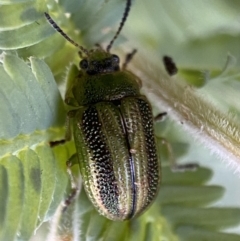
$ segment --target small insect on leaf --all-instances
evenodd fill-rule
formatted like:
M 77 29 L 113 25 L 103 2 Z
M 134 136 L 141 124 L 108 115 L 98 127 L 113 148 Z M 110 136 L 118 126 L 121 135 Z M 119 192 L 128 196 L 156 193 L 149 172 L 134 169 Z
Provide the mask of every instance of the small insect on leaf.
M 157 196 L 160 184 L 160 161 L 157 153 L 156 142 L 153 129 L 153 118 L 151 105 L 145 96 L 140 94 L 141 82 L 138 77 L 126 69 L 136 50 L 126 56 L 124 64 L 120 66 L 119 56 L 110 53 L 113 44 L 120 33 L 126 21 L 131 5 L 131 0 L 127 0 L 125 10 L 119 28 L 105 50 L 98 45 L 94 49 L 88 50 L 74 42 L 56 24 L 46 12 L 45 15 L 49 23 L 65 38 L 80 50 L 80 55 L 82 59 L 79 64 L 80 69 L 78 75 L 67 83 L 68 88 L 65 97 L 66 104 L 73 107 L 73 110 L 69 111 L 67 119 L 67 133 L 68 139 L 73 135 L 77 152 L 67 162 L 69 173 L 73 181 L 70 167 L 78 162 L 83 181 L 83 185 L 88 197 L 99 213 L 112 220 L 127 220 L 139 216 L 149 207 Z M 70 203 L 79 188 L 73 184 L 73 193 L 65 203 L 66 207 Z M 170 72 L 174 72 L 172 67 Z
M 178 70 L 176 65 L 172 58 L 168 56 L 164 56 L 163 58 L 163 62 L 166 70 L 169 75 L 171 76 L 177 74 Z

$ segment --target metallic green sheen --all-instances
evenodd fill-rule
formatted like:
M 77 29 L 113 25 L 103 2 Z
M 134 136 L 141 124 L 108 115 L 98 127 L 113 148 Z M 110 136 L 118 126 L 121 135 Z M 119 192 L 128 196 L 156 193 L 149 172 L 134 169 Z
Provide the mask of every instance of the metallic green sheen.
M 131 73 L 127 71 L 119 71 L 117 72 L 104 74 L 99 76 L 95 75 L 91 76 L 87 75 L 88 74 L 81 73 L 76 80 L 75 85 L 73 88 L 73 93 L 77 101 L 80 106 L 98 102 L 103 101 L 110 101 L 122 98 L 126 96 L 136 96 L 140 95 L 139 90 L 139 86 L 136 80 L 138 78 Z
M 125 70 L 126 71 L 115 71 L 111 72 L 92 75 L 87 74 L 86 71 L 80 71 L 78 75 L 73 82 L 69 89 L 67 93 L 68 97 L 74 98 L 77 102 L 78 106 L 82 106 L 103 101 L 110 101 L 120 99 L 127 96 L 136 96 L 140 95 L 140 90 L 139 85 L 141 82 L 138 77 L 134 75 L 129 71 Z M 100 49 L 100 50 L 97 49 L 87 58 L 89 62 L 92 61 L 101 61 L 100 57 L 103 58 L 108 58 L 112 55 L 104 51 Z
M 74 137 L 76 145 L 81 174 L 82 174 L 84 187 L 89 198 L 101 214 L 113 220 L 123 220 L 128 219 L 140 214 L 154 199 L 158 191 L 160 178 L 159 173 L 159 168 L 154 137 L 152 129 L 152 119 L 150 106 L 144 97 L 140 96 L 138 97 L 126 97 L 119 101 L 119 107 L 111 102 L 100 102 L 87 107 L 82 108 L 77 111 L 74 120 Z M 144 109 L 145 112 L 141 114 Z
M 68 97 L 75 100 L 70 103 L 77 103 L 78 107 L 74 112 L 73 121 L 73 131 L 79 164 L 85 190 L 89 198 L 100 214 L 112 220 L 125 220 L 130 219 L 139 215 L 149 207 L 158 193 L 160 181 L 160 162 L 157 155 L 156 144 L 153 129 L 153 119 L 151 106 L 145 96 L 140 94 L 140 82 L 138 78 L 128 71 L 122 71 L 117 69 L 112 72 L 103 73 L 105 69 L 99 74 L 89 74 L 85 71 L 81 70 L 68 91 Z M 95 59 L 94 54 L 98 55 L 103 50 L 96 50 L 90 58 Z M 110 54 L 104 52 L 105 58 L 109 58 Z M 96 65 L 99 68 L 103 65 Z

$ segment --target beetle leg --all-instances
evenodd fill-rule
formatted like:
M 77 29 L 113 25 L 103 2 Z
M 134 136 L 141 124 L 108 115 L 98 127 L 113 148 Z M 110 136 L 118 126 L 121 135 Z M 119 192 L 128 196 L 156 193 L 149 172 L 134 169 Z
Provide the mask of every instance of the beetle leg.
M 78 104 L 74 98 L 70 97 L 66 97 L 65 99 L 65 103 L 68 105 L 77 107 L 78 105 Z
M 125 58 L 125 62 L 123 64 L 122 68 L 123 70 L 126 69 L 127 66 L 129 62 L 130 62 L 137 51 L 135 48 L 132 52 L 127 54 Z
M 78 164 L 77 156 L 76 152 L 75 154 L 73 154 L 67 162 L 67 172 L 70 178 L 71 186 L 71 192 L 65 201 L 64 200 L 63 207 L 63 212 L 66 211 L 67 208 L 78 195 L 80 191 L 80 186 L 78 182 L 75 179 L 71 170 L 71 167 L 76 164 Z
M 76 65 L 71 65 L 67 75 L 67 83 L 66 88 L 67 90 L 65 94 L 65 100 L 64 100 L 66 104 L 71 106 L 78 107 L 79 105 L 75 99 L 72 92 L 73 87 L 76 80 L 76 76 L 77 78 L 81 72 L 79 72 L 79 70 Z
M 63 140 L 51 141 L 49 143 L 50 147 L 52 148 L 59 145 L 63 144 L 67 141 L 65 139 L 61 139 Z
M 76 110 L 72 110 L 68 112 L 67 115 L 65 126 L 66 130 L 65 137 L 65 139 L 54 141 L 50 141 L 49 144 L 51 148 L 52 148 L 59 145 L 63 144 L 67 141 L 70 141 L 71 139 L 71 126 L 70 119 L 74 117 L 75 115 Z
M 67 113 L 67 114 L 65 126 L 66 129 L 65 138 L 66 141 L 70 141 L 72 136 L 71 123 L 71 119 L 74 118 L 76 111 L 77 110 L 72 110 Z
M 167 151 L 169 155 L 169 160 L 172 172 L 179 172 L 192 171 L 196 171 L 196 170 L 199 166 L 199 164 L 195 163 L 177 164 L 174 156 L 172 148 L 170 144 L 166 139 L 161 137 L 160 139 L 163 145 L 165 145 L 167 149 Z

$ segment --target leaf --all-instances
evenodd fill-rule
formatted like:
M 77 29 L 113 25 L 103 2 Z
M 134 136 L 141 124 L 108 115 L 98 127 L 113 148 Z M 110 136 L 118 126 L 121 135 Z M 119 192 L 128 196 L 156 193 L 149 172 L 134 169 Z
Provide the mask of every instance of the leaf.
M 16 238 L 24 240 L 29 240 L 34 230 L 44 221 L 48 220 L 55 211 L 63 197 L 65 187 L 67 183 L 67 178 L 64 170 L 59 169 L 60 165 L 56 163 L 56 161 L 51 149 L 45 145 L 39 145 L 35 150 L 28 148 L 21 150 L 17 156 L 7 156 L 1 160 L 0 165 L 5 168 L 5 174 L 8 178 L 7 182 L 4 182 L 4 191 L 2 197 L 4 200 L 0 203 L 5 203 L 1 217 L 1 223 L 4 223 L 0 230 L 0 240 L 17 240 Z M 58 189 L 58 193 L 54 191 Z
M 65 120 L 64 115 L 64 111 L 62 101 L 58 91 L 57 86 L 49 69 L 43 62 L 31 57 L 32 71 L 27 64 L 17 57 L 13 55 L 4 55 L 3 64 L 0 69 L 3 77 L 0 81 L 2 86 L 1 90 L 3 94 L 1 96 L 5 102 L 3 106 L 7 106 L 9 107 L 6 111 L 10 118 L 5 118 L 3 114 L 2 122 L 0 128 L 0 136 L 3 138 L 11 138 L 20 134 L 27 134 L 32 132 L 37 129 L 40 130 L 44 130 L 50 126 L 62 126 Z M 14 125 L 9 125 L 9 121 L 15 122 Z
M 204 231 L 201 227 L 189 226 L 183 226 L 178 229 L 177 228 L 177 233 L 181 238 L 181 240 L 188 241 L 197 240 L 195 241 L 200 241 L 204 240 L 209 241 L 226 241 L 224 240 L 233 241 L 238 241 L 239 239 L 239 235 L 233 234 L 227 234 L 220 232 L 205 230 Z
M 67 182 L 67 178 L 65 169 L 66 155 L 64 160 L 58 158 L 63 162 L 58 163 L 51 148 L 49 147 L 48 142 L 55 139 L 62 138 L 64 131 L 65 113 L 60 95 L 51 72 L 44 62 L 35 58 L 30 59 L 30 66 L 16 56 L 5 54 L 3 58 L 3 64 L 0 68 L 1 74 L 1 96 L 3 109 L 1 109 L 0 142 L 1 143 L 0 150 L 1 157 L 0 161 L 1 171 L 1 202 L 0 206 L 1 216 L 0 240 L 29 240 L 34 231 L 43 221 L 47 221 L 53 214 L 63 198 L 64 193 Z M 60 151 L 63 155 L 65 147 Z
M 41 16 L 38 11 L 39 10 L 44 9 L 45 5 L 46 4 L 41 4 L 41 1 L 18 1 L 20 2 L 15 1 L 11 2 L 16 4 L 10 4 L 10 0 L 7 5 L 3 5 L 1 6 L 0 11 L 1 16 L 4 16 L 4 18 L 1 18 L 0 23 L 0 30 L 9 30 L 19 28 L 34 21 L 37 21 Z M 3 4 L 3 1 L 0 2 L 1 3 Z
M 210 204 L 222 197 L 224 188 L 216 185 L 205 185 L 212 173 L 208 168 L 201 168 L 195 172 L 172 174 L 165 163 L 163 169 L 163 178 L 161 191 L 155 203 L 143 216 L 128 222 L 112 222 L 98 215 L 82 190 L 78 202 L 69 207 L 67 213 L 61 213 L 61 204 L 67 184 L 65 161 L 76 151 L 72 142 L 53 148 L 49 148 L 49 141 L 58 140 L 64 138 L 64 129 L 65 113 L 62 100 L 53 77 L 61 84 L 71 62 L 78 63 L 77 50 L 51 28 L 42 15 L 48 10 L 53 18 L 74 41 L 87 47 L 99 43 L 108 42 L 116 32 L 110 29 L 117 26 L 125 4 L 124 0 L 112 1 L 69 1 L 61 0 L 57 3 L 52 1 L 1 0 L 0 16 L 0 47 L 6 54 L 0 56 L 3 63 L 0 67 L 1 84 L 0 97 L 1 101 L 0 110 L 1 119 L 0 130 L 0 240 L 28 240 L 33 233 L 42 223 L 52 218 L 54 214 L 58 216 L 50 227 L 51 232 L 40 240 L 64 240 L 72 238 L 86 240 L 199 240 L 203 239 L 210 240 L 237 240 L 240 236 L 227 233 L 220 233 L 221 227 L 228 227 L 239 224 L 239 209 L 223 208 L 205 208 Z M 154 82 L 157 77 L 164 80 L 167 87 L 173 90 L 181 96 L 185 93 L 188 97 L 196 90 L 187 92 L 182 86 L 183 79 L 191 75 L 192 83 L 196 83 L 206 89 L 206 95 L 218 85 L 218 77 L 214 85 L 209 84 L 222 70 L 225 64 L 226 52 L 238 53 L 239 39 L 239 30 L 237 21 L 238 11 L 238 3 L 230 4 L 220 0 L 203 3 L 189 3 L 189 1 L 175 1 L 170 3 L 152 0 L 147 3 L 143 1 L 135 2 L 124 30 L 115 46 L 127 39 L 131 40 L 130 49 L 137 47 L 140 53 L 133 63 L 137 68 L 135 73 L 144 73 L 142 77 L 144 86 Z M 165 134 L 173 143 L 178 156 L 185 157 L 190 149 L 193 133 L 189 142 L 181 141 L 188 135 L 182 134 L 180 139 L 172 125 L 166 124 Z M 180 70 L 180 76 L 174 79 L 169 79 L 161 68 L 161 56 L 167 53 L 172 54 Z M 178 95 L 168 95 L 163 84 L 156 87 L 148 86 L 147 93 L 160 90 L 173 101 L 172 109 L 181 105 L 180 98 L 173 99 Z M 226 76 L 218 76 L 222 78 L 232 77 L 232 82 L 238 78 L 237 62 L 227 68 Z M 193 107 L 201 118 L 205 115 L 200 104 Z M 201 100 L 197 94 L 189 101 L 190 105 Z M 158 100 L 152 104 L 164 109 L 163 104 Z M 204 78 L 206 68 L 209 72 L 210 79 Z M 45 59 L 50 68 L 41 60 L 36 57 Z M 66 17 L 65 12 L 71 13 L 70 18 Z M 216 14 L 215 18 L 211 18 L 212 11 Z M 144 80 L 145 70 L 149 77 Z M 186 123 L 192 125 L 191 120 L 187 119 Z M 156 70 L 152 67 L 155 63 L 158 67 Z M 208 119 L 203 119 L 203 127 Z M 225 122 L 230 120 L 226 114 Z M 238 105 L 232 105 L 236 111 Z M 210 120 L 217 123 L 210 115 Z M 197 128 L 198 133 L 204 130 Z M 185 120 L 186 114 L 180 120 Z M 210 110 L 207 105 L 206 113 Z M 216 129 L 211 126 L 211 131 Z

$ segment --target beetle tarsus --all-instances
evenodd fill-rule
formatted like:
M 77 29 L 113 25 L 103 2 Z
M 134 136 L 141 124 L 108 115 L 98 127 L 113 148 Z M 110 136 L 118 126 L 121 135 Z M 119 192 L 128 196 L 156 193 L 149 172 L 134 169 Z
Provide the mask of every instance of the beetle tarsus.
M 50 141 L 49 144 L 51 148 L 52 148 L 59 145 L 65 144 L 66 140 L 64 139 L 56 141 Z
M 73 165 L 78 163 L 76 154 L 73 154 L 70 159 L 66 162 L 67 168 L 67 172 L 70 178 L 71 186 L 71 192 L 67 198 L 63 203 L 62 205 L 63 207 L 62 212 L 65 212 L 67 208 L 79 194 L 80 192 L 80 184 L 74 180 L 74 177 L 72 173 L 71 168 Z
M 199 168 L 199 164 L 195 163 L 187 163 L 185 164 L 176 164 L 172 166 L 171 167 L 171 171 L 174 172 L 181 172 L 192 171 L 192 172 L 197 170 Z

